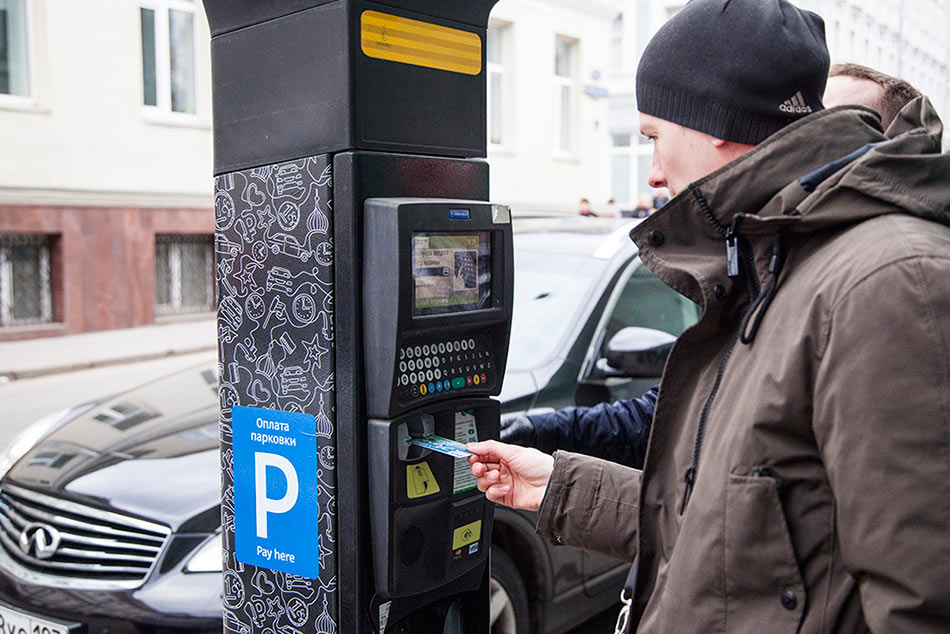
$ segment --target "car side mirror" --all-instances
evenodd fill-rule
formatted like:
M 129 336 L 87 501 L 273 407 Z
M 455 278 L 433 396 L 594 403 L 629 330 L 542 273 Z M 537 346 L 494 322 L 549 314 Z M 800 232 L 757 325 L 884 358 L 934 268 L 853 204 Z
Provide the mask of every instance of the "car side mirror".
M 648 328 L 626 327 L 617 332 L 608 342 L 605 357 L 598 361 L 597 366 L 606 376 L 622 376 L 630 378 L 646 378 L 659 377 L 662 373 L 666 360 L 677 337 L 665 332 Z

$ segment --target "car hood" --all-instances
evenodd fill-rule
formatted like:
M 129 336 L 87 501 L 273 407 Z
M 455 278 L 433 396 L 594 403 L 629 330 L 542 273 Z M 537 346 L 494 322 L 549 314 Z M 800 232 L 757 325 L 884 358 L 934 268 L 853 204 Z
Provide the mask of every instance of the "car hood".
M 152 382 L 98 404 L 42 439 L 10 469 L 5 480 L 25 488 L 82 503 L 163 523 L 175 530 L 188 520 L 218 505 L 220 498 L 220 473 L 216 371 L 213 364 L 185 370 Z

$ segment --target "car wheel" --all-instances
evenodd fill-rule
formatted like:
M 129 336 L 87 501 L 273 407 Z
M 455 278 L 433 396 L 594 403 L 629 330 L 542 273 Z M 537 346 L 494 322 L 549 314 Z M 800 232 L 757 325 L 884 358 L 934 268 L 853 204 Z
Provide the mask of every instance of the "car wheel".
M 490 634 L 529 634 L 528 598 L 524 585 L 515 565 L 505 552 L 497 548 L 493 548 L 491 553 L 490 612 Z

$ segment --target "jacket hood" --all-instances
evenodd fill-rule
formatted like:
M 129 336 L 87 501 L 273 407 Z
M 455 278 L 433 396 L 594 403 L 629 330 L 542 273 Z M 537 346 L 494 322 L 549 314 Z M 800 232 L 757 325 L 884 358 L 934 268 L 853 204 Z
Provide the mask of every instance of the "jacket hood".
M 884 134 L 878 114 L 862 106 L 842 106 L 822 111 L 791 124 L 737 159 L 692 184 L 631 232 L 645 263 L 666 283 L 701 304 L 713 287 L 727 278 L 724 241 L 731 226 L 755 243 L 759 238 L 771 238 L 783 227 L 789 234 L 804 234 L 853 223 L 888 213 L 907 213 L 950 226 L 950 155 L 941 154 L 942 123 L 926 96 L 909 102 Z M 765 277 L 770 260 L 765 248 L 756 248 L 756 268 L 760 278 Z M 650 245 L 657 242 L 655 231 L 662 235 L 662 250 Z

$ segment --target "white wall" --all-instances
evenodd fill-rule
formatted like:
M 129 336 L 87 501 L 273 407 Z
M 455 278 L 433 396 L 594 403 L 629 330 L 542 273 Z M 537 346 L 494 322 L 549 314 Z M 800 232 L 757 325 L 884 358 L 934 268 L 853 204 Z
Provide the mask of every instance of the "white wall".
M 29 0 L 32 26 L 31 57 L 33 95 L 27 100 L 0 97 L 0 200 L 21 198 L 43 200 L 65 189 L 64 198 L 94 202 L 115 193 L 156 193 L 156 202 L 170 195 L 210 207 L 212 199 L 212 167 L 209 32 L 200 1 L 195 3 L 197 115 L 150 117 L 142 103 L 142 80 L 140 4 L 126 0 Z
M 618 2 L 579 0 L 501 0 L 491 14 L 492 23 L 506 25 L 505 108 L 506 121 L 503 145 L 490 147 L 488 155 L 491 168 L 491 199 L 511 205 L 515 210 L 576 211 L 579 199 L 586 196 L 595 210 L 602 209 L 609 197 L 610 177 L 608 115 L 608 99 L 592 97 L 584 93 L 584 86 L 606 89 L 607 82 L 610 29 L 617 14 Z M 556 119 L 554 73 L 555 42 L 557 35 L 576 40 L 574 150 L 568 155 L 561 154 L 555 146 Z
M 31 98 L 24 100 L 0 96 L 0 201 L 109 203 L 119 201 L 141 204 L 188 203 L 210 206 L 212 191 L 211 81 L 208 28 L 200 2 L 195 1 L 197 115 L 160 116 L 142 105 L 142 76 L 140 6 L 149 6 L 149 0 L 27 0 L 31 14 Z M 492 198 L 512 204 L 515 209 L 575 211 L 581 196 L 590 199 L 595 209 L 602 208 L 609 196 L 610 167 L 607 99 L 585 95 L 584 87 L 606 88 L 610 29 L 620 4 L 618 0 L 502 0 L 492 13 L 492 20 L 508 25 L 505 76 L 506 121 L 504 145 L 490 148 Z M 555 149 L 554 46 L 557 35 L 576 40 L 573 151 L 565 155 Z

